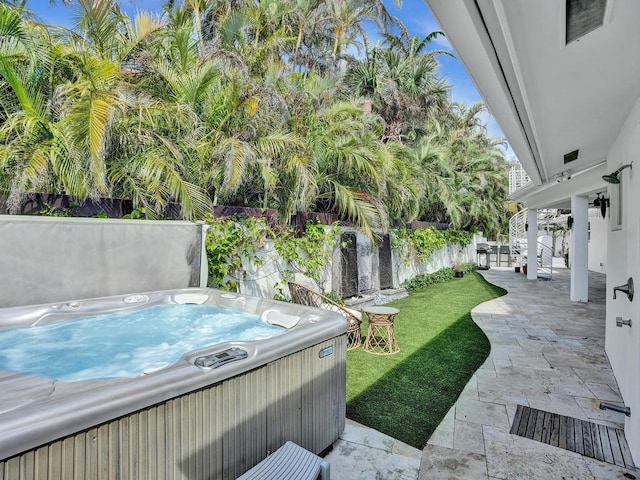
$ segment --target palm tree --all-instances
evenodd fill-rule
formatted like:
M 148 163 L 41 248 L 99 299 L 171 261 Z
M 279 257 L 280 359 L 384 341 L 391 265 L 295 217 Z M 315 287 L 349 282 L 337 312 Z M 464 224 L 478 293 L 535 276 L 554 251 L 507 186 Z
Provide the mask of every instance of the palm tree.
M 369 21 L 375 23 L 382 32 L 396 23 L 395 19 L 389 15 L 382 1 L 378 0 L 327 0 L 327 7 L 329 18 L 329 27 L 333 35 L 329 67 L 329 73 L 334 73 L 337 65 L 342 76 L 346 71 L 346 51 L 350 45 L 360 50 L 366 41 L 366 34 L 363 23 Z M 402 2 L 394 2 L 398 6 Z
M 46 27 L 29 20 L 25 10 L 4 5 L 0 22 L 0 186 L 10 190 L 14 204 L 25 191 L 42 190 L 68 193 L 80 199 L 104 194 L 130 199 L 158 216 L 170 201 L 180 201 L 187 217 L 196 217 L 217 201 L 278 209 L 284 219 L 297 210 L 311 208 L 335 212 L 357 224 L 370 236 L 376 228 L 386 228 L 388 217 L 406 221 L 419 217 L 448 221 L 460 226 L 483 224 L 486 230 L 502 228 L 500 210 L 504 195 L 501 151 L 480 124 L 482 105 L 467 107 L 448 102 L 448 83 L 437 75 L 437 51 L 428 48 L 439 31 L 421 39 L 411 36 L 401 24 L 397 37 L 386 33 L 384 47 L 368 48 L 362 22 L 373 19 L 385 33 L 392 22 L 380 0 L 286 0 L 166 1 L 164 20 L 142 13 L 133 20 L 123 13 L 115 0 L 78 0 L 79 22 L 74 30 Z M 366 58 L 352 60 L 344 77 L 348 47 L 366 46 Z
M 500 147 L 502 142 L 487 135 L 486 130 L 479 117 L 485 108 L 483 104 L 475 104 L 469 107 L 459 104 L 452 104 L 438 122 L 433 122 L 430 128 L 430 139 L 441 149 L 440 154 L 444 160 L 455 172 L 453 193 L 454 197 L 448 205 L 448 212 L 451 222 L 459 228 L 475 226 L 481 226 L 487 234 L 497 234 L 504 226 L 506 217 L 505 208 L 507 193 L 506 184 L 506 164 Z
M 420 202 L 420 217 L 431 221 L 460 223 L 456 220 L 462 215 L 462 209 L 457 200 L 456 194 L 458 190 L 456 185 L 457 175 L 453 167 L 447 160 L 444 149 L 435 144 L 432 137 L 423 137 L 412 149 L 413 156 L 411 162 L 420 170 L 420 178 L 424 181 L 425 190 Z
M 334 211 L 357 224 L 366 235 L 373 236 L 373 230 L 387 227 L 388 223 L 387 214 L 380 200 L 386 195 L 384 188 L 387 174 L 391 164 L 391 155 L 388 149 L 380 140 L 382 121 L 377 115 L 363 114 L 361 102 L 345 102 L 333 103 L 321 111 L 310 122 L 308 137 L 309 146 L 316 173 L 315 197 L 312 203 L 319 211 Z
M 54 52 L 45 31 L 38 25 L 21 17 L 21 10 L 0 4 L 0 100 L 1 112 L 0 138 L 0 187 L 10 192 L 9 205 L 14 209 L 19 206 L 23 191 L 51 188 L 58 191 L 63 188 L 82 193 L 87 184 L 78 177 L 64 174 L 76 169 L 66 152 L 66 144 L 64 132 L 57 121 L 48 99 L 47 76 L 55 62 Z
M 12 38 L 35 39 L 35 33 L 42 32 L 38 41 L 23 42 L 23 56 L 10 55 L 6 50 L 0 54 L 1 74 L 10 88 L 3 100 L 3 106 L 12 103 L 21 108 L 5 109 L 8 114 L 0 129 L 0 135 L 5 142 L 1 160 L 11 179 L 11 201 L 16 207 L 25 191 L 43 190 L 69 194 L 79 199 L 104 195 L 132 198 L 136 204 L 149 207 L 150 212 L 159 214 L 170 200 L 180 201 L 186 218 L 201 214 L 207 207 L 207 199 L 197 186 L 184 181 L 180 173 L 182 156 L 172 139 L 159 133 L 158 120 L 177 117 L 162 114 L 159 104 L 149 104 L 131 81 L 131 65 L 138 50 L 150 36 L 162 26 L 147 15 L 139 15 L 134 22 L 122 14 L 114 2 L 80 0 L 82 14 L 78 24 L 81 32 L 64 31 L 59 39 L 48 37 L 45 27 L 20 19 L 17 10 L 4 10 L 2 17 L 12 19 Z M 66 78 L 57 78 L 61 71 L 67 74 Z M 62 71 L 51 66 L 63 66 Z M 25 31 L 35 32 L 29 37 Z
M 446 107 L 449 85 L 437 75 L 438 63 L 432 53 L 413 53 L 409 55 L 393 48 L 376 48 L 369 52 L 365 59 L 355 63 L 349 68 L 344 81 L 348 93 L 370 99 L 374 110 L 384 118 L 386 124 L 383 140 L 388 141 L 409 141 L 414 140 L 423 133 L 425 123 L 434 118 Z

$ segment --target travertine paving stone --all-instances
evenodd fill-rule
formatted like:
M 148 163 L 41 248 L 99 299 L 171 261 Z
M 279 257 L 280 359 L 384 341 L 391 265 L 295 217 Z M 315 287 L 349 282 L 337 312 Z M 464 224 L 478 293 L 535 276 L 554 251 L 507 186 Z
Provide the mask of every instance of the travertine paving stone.
M 484 454 L 484 440 L 483 436 L 482 425 L 478 423 L 468 422 L 456 419 L 455 424 L 453 448 L 463 451 L 481 454 Z
M 341 479 L 361 479 L 416 480 L 421 459 L 421 451 L 393 438 L 347 419 L 347 425 L 339 440 L 333 444 L 333 450 L 325 457 L 330 464 L 332 478 Z
M 484 455 L 466 452 L 454 449 L 446 448 L 434 445 L 427 445 L 424 450 L 420 467 L 419 480 L 484 480 L 488 479 L 486 459 Z
M 624 414 L 598 409 L 600 401 L 622 402 L 616 382 L 604 351 L 606 276 L 590 272 L 589 302 L 585 304 L 571 302 L 569 296 L 569 271 L 565 269 L 555 271 L 552 281 L 528 281 L 525 276 L 502 267 L 480 272 L 490 282 L 509 290 L 507 295 L 476 307 L 471 315 L 491 341 L 491 352 L 488 359 L 473 377 L 453 408 L 453 433 L 451 417 L 439 427 L 422 453 L 420 479 L 570 479 L 605 480 L 621 478 L 630 473 L 640 478 L 639 472 L 632 472 L 570 452 L 512 435 L 508 432 L 518 404 L 621 428 L 624 424 Z

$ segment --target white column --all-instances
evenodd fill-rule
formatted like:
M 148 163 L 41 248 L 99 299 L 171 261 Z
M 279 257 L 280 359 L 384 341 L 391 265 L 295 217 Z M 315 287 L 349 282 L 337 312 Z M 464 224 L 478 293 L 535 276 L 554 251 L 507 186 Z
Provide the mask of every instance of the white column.
M 576 195 L 571 197 L 571 213 L 573 220 L 570 245 L 571 267 L 571 274 L 570 297 L 572 301 L 579 302 L 588 302 L 588 196 Z
M 527 235 L 527 280 L 537 280 L 537 252 L 538 248 L 537 244 L 538 230 L 538 209 L 527 209 L 527 222 L 528 226 Z

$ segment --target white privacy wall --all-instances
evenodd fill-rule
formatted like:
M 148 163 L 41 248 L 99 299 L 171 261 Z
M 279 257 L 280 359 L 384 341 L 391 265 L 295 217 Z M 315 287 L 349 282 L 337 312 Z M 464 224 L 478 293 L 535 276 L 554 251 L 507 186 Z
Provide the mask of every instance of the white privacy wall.
M 618 231 L 609 229 L 607 266 L 606 349 L 625 403 L 631 410 L 631 416 L 626 418 L 625 433 L 636 464 L 640 463 L 640 297 L 637 290 L 640 286 L 640 99 L 632 109 L 614 145 L 609 153 L 607 161 L 608 171 L 614 171 L 624 164 L 634 162 L 632 170 L 626 169 L 621 173 L 622 225 Z M 632 303 L 624 295 L 618 294 L 617 299 L 613 300 L 613 287 L 627 283 L 627 277 L 633 277 L 636 287 L 636 295 Z M 632 319 L 632 327 L 616 327 L 615 318 Z M 616 189 L 609 186 L 612 208 L 610 212 L 614 213 L 617 206 Z
M 458 263 L 476 263 L 476 246 L 478 241 L 478 237 L 474 236 L 470 245 L 464 248 L 450 244 L 434 253 L 427 262 L 417 262 L 415 258 L 403 256 L 392 250 L 393 255 L 395 286 L 400 286 L 404 282 L 420 274 L 428 274 L 433 273 L 441 269 L 451 267 L 451 262 L 455 261 Z
M 239 284 L 241 293 L 267 298 L 271 298 L 278 293 L 276 285 L 280 282 L 286 270 L 294 270 L 281 259 L 274 250 L 272 241 L 268 241 L 258 254 L 262 260 L 259 266 L 248 262 L 243 263 L 243 271 L 233 277 Z M 441 269 L 450 267 L 452 261 L 463 262 L 476 262 L 476 243 L 478 237 L 474 237 L 471 244 L 464 249 L 452 244 L 434 253 L 428 262 L 418 262 L 413 255 L 402 255 L 392 250 L 393 287 L 398 288 L 406 281 L 420 274 L 431 273 Z M 378 251 L 368 238 L 357 229 L 343 227 L 342 232 L 355 234 L 358 270 L 358 288 L 360 292 L 379 289 L 380 285 Z M 332 261 L 325 269 L 319 283 L 297 273 L 294 280 L 319 291 L 341 293 L 341 254 L 339 241 L 332 252 Z M 285 284 L 280 284 L 285 297 L 289 295 Z

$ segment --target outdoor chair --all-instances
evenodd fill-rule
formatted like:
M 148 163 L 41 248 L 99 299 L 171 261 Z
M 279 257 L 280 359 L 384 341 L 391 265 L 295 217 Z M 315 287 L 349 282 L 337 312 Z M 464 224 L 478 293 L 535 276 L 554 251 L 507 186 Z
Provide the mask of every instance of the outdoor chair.
M 499 247 L 499 255 L 498 253 L 499 265 L 501 266 L 503 262 L 503 260 L 507 260 L 506 261 L 507 266 L 511 266 L 512 261 L 511 256 L 511 251 L 510 246 L 506 245 L 502 245 L 500 246 Z
M 290 281 L 288 284 L 292 302 L 297 304 L 330 310 L 339 313 L 344 316 L 347 322 L 347 330 L 348 350 L 357 348 L 362 343 L 361 334 L 361 327 L 362 317 L 361 312 L 351 309 L 342 306 L 327 297 L 304 286 Z

